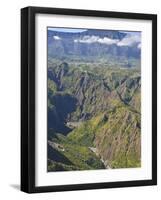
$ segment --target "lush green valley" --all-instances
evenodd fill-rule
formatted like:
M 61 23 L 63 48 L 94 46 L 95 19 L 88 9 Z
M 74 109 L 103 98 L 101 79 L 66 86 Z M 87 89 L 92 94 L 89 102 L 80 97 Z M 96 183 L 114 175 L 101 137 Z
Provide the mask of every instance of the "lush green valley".
M 68 62 L 63 62 L 50 57 L 48 59 L 48 171 L 57 171 L 80 170 L 114 168 L 140 167 L 141 163 L 141 102 L 140 98 L 141 86 L 141 81 L 140 68 L 123 68 L 118 65 L 114 66 L 109 66 L 105 63 Z

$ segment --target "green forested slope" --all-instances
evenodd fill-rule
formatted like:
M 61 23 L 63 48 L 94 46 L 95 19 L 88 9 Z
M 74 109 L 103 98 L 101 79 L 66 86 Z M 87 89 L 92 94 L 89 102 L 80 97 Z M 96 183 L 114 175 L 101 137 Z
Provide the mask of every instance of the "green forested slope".
M 139 69 L 131 69 L 109 68 L 105 66 L 97 66 L 81 64 L 77 65 L 66 63 L 57 63 L 53 65 L 53 61 L 49 59 L 48 78 L 48 171 L 79 170 L 94 169 L 113 168 L 140 167 L 140 153 L 141 131 L 140 98 L 141 82 Z

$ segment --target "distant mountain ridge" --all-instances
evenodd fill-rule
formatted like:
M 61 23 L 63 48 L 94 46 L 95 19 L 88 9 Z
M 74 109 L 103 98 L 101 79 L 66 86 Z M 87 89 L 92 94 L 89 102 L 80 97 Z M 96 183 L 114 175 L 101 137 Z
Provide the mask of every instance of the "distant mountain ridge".
M 141 48 L 140 50 L 139 46 L 139 42 L 135 41 L 131 45 L 126 45 L 128 39 L 127 36 L 129 34 L 118 31 L 106 30 L 90 30 L 92 29 L 81 32 L 66 32 L 54 31 L 48 30 L 48 55 L 53 58 L 64 59 L 66 58 L 70 60 L 75 60 L 79 59 L 90 60 L 90 61 L 94 60 L 95 62 L 100 60 L 108 61 L 112 59 L 116 61 L 121 59 L 124 61 L 128 61 L 129 59 L 133 59 L 138 63 L 140 63 Z
M 109 31 L 105 30 L 101 30 L 91 29 L 87 29 L 87 30 L 80 32 L 64 32 L 58 31 L 48 30 L 48 35 L 49 37 L 54 35 L 62 37 L 72 37 L 74 38 L 87 35 L 91 36 L 92 35 L 103 37 L 108 37 L 112 39 L 121 39 L 127 35 L 127 33 L 119 32 L 120 31 L 107 30 Z

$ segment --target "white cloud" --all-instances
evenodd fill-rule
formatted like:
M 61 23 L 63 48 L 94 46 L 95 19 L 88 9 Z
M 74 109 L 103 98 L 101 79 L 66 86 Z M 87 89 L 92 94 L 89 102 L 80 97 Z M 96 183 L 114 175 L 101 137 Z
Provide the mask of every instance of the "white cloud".
M 110 45 L 115 44 L 117 44 L 119 40 L 117 39 L 111 39 L 107 37 L 103 37 L 105 38 L 100 38 L 98 41 L 98 42 Z
M 53 36 L 53 39 L 57 40 L 61 40 L 62 39 L 58 36 Z
M 101 38 L 99 36 L 95 36 L 94 35 L 90 36 L 84 36 L 83 38 L 79 39 L 75 39 L 74 42 L 87 43 L 96 43 L 96 42 L 109 45 L 115 44 L 120 40 L 112 39 L 111 39 L 107 37 Z
M 77 42 L 84 43 L 96 43 L 96 42 L 109 45 L 116 44 L 118 46 L 132 46 L 136 44 L 139 49 L 141 46 L 141 37 L 140 33 L 127 33 L 126 37 L 125 37 L 121 40 L 116 39 L 112 39 L 107 37 L 102 38 L 98 36 L 93 36 L 95 35 L 89 36 L 89 35 L 82 37 L 84 38 L 75 39 L 74 42 L 77 43 Z
M 117 43 L 118 46 L 133 46 L 135 44 L 140 43 L 141 39 L 140 35 L 136 34 L 137 35 L 133 34 L 130 34 L 128 35 L 122 39 L 122 40 Z
M 74 42 L 87 43 L 94 43 L 98 41 L 99 37 L 97 36 L 84 36 L 83 38 L 79 39 L 75 39 Z
M 141 43 L 139 43 L 137 47 L 137 48 L 141 49 Z

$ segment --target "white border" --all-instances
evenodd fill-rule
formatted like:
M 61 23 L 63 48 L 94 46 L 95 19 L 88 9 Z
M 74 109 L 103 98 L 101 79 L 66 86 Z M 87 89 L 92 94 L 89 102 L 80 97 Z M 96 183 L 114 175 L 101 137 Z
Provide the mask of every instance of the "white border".
M 63 185 L 70 184 L 93 183 L 122 181 L 139 180 L 146 180 L 152 178 L 152 116 L 151 110 L 152 100 L 151 86 L 152 88 L 152 24 L 150 20 L 129 20 L 113 18 L 85 17 L 69 16 L 58 15 L 36 14 L 36 38 L 36 64 L 36 111 L 36 156 L 35 164 L 36 168 L 36 178 L 35 182 L 37 186 Z M 142 167 L 135 169 L 126 169 L 104 170 L 75 171 L 67 172 L 53 172 L 47 173 L 47 105 L 47 97 L 46 99 L 47 91 L 47 26 L 60 27 L 85 28 L 109 29 L 116 30 L 142 31 L 142 43 L 141 78 L 142 82 L 141 91 L 141 104 L 142 102 L 141 119 L 141 163 Z

